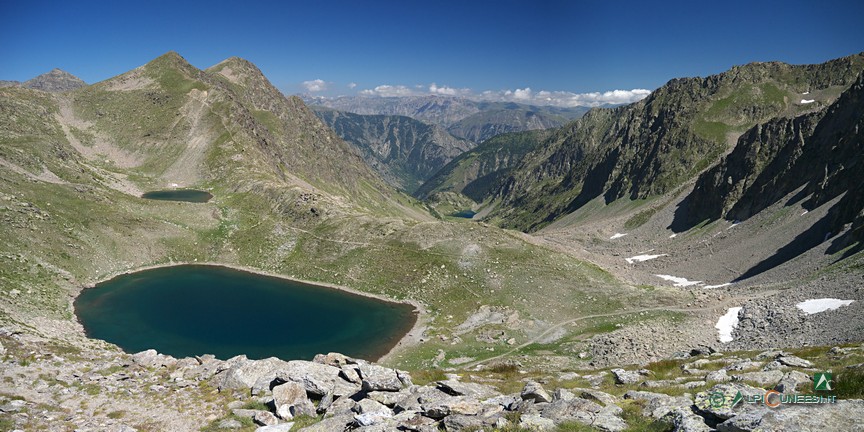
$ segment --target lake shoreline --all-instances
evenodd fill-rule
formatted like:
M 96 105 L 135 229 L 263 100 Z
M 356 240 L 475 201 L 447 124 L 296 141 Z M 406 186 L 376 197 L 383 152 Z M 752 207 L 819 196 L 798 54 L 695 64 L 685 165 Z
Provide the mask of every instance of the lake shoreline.
M 199 266 L 220 267 L 275 278 L 319 288 L 332 289 L 359 296 L 374 299 L 386 303 L 408 305 L 413 307 L 413 322 L 398 340 L 384 346 L 386 351 L 382 349 L 382 353 L 369 361 L 378 362 L 390 361 L 396 352 L 406 349 L 421 342 L 423 332 L 428 321 L 428 311 L 418 302 L 410 299 L 400 300 L 389 298 L 383 295 L 366 292 L 353 288 L 336 284 L 300 279 L 281 274 L 242 265 L 214 262 L 175 262 L 142 266 L 113 273 L 82 285 L 81 290 L 74 295 L 73 302 L 81 293 L 85 289 L 90 289 L 95 287 L 99 284 L 121 276 L 148 270 L 182 266 Z M 77 314 L 73 314 L 77 323 L 84 328 Z

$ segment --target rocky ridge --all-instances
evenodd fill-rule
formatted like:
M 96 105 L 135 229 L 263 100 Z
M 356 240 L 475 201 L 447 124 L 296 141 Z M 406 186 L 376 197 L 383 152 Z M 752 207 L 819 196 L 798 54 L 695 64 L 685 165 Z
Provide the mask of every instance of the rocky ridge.
M 87 83 L 75 76 L 65 71 L 56 68 L 46 73 L 38 76 L 24 82 L 12 81 L 0 81 L 0 87 L 22 87 L 54 93 L 61 93 L 87 86 Z

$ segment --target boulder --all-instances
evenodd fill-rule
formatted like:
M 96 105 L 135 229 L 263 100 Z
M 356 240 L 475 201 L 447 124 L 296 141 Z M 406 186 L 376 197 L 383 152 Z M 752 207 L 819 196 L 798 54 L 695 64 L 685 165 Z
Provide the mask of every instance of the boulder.
M 349 413 L 326 418 L 319 422 L 301 429 L 296 432 L 327 432 L 342 431 L 346 430 L 348 425 L 355 422 L 354 415 Z
M 380 424 L 384 422 L 392 417 L 392 412 L 368 412 L 366 413 L 358 414 L 354 416 L 354 420 L 356 424 L 362 427 L 371 426 Z
M 660 420 L 670 412 L 679 409 L 689 409 L 693 404 L 693 402 L 689 396 L 674 396 L 663 395 L 663 396 L 654 398 L 648 401 L 643 408 L 642 412 L 645 416 Z
M 450 380 L 437 381 L 436 386 L 439 390 L 454 396 L 470 396 L 480 399 L 484 399 L 494 397 L 501 394 L 493 387 L 486 385 L 474 383 L 464 383 L 451 379 Z
M 770 371 L 766 371 L 748 372 L 735 375 L 732 376 L 733 381 L 748 381 L 755 382 L 762 386 L 774 386 L 782 379 L 784 375 L 782 371 L 778 370 L 774 370 Z
M 531 431 L 553 431 L 556 427 L 554 421 L 536 414 L 528 414 L 520 417 L 519 427 Z
M 330 390 L 336 388 L 336 395 L 338 396 L 351 391 L 350 389 L 340 389 L 339 385 L 345 382 L 339 378 L 340 369 L 335 367 L 309 361 L 293 360 L 282 365 L 276 369 L 274 379 L 278 382 L 296 382 L 302 384 L 309 395 L 320 398 L 327 394 Z
M 216 375 L 218 389 L 252 389 L 260 381 L 266 382 L 266 388 L 260 390 L 269 390 L 269 384 L 272 382 L 277 370 L 286 366 L 287 362 L 274 357 L 261 360 L 249 360 L 244 356 L 239 356 L 226 361 L 231 365 L 224 371 Z
M 258 411 L 253 418 L 254 423 L 263 426 L 277 425 L 279 421 L 276 416 L 271 413 L 267 411 Z
M 731 381 L 732 379 L 727 373 L 726 369 L 721 369 L 716 371 L 708 373 L 705 378 L 705 381 L 710 382 L 718 382 L 723 383 Z
M 476 416 L 470 415 L 454 414 L 446 417 L 442 422 L 446 431 L 480 430 L 485 426 L 491 426 L 484 423 L 484 419 Z
M 282 418 L 287 420 L 299 415 L 316 415 L 316 410 L 308 398 L 306 392 L 305 387 L 299 383 L 292 381 L 275 386 L 272 390 L 273 394 L 273 399 L 277 415 Z
M 675 432 L 709 432 L 714 430 L 706 424 L 704 419 L 688 408 L 675 408 L 667 413 L 661 420 L 672 425 Z
M 777 409 L 767 408 L 763 405 L 733 417 L 717 425 L 717 430 L 723 432 L 742 432 L 759 431 L 770 432 L 793 431 L 828 431 L 845 432 L 860 431 L 864 420 L 864 400 L 839 400 L 834 404 L 822 404 L 817 406 L 807 405 L 785 405 Z
M 555 424 L 567 422 L 577 421 L 584 424 L 592 424 L 596 415 L 604 408 L 593 402 L 580 398 L 575 398 L 570 400 L 559 400 L 551 403 L 542 410 L 542 417 L 553 420 Z
M 526 382 L 526 384 L 520 394 L 521 398 L 524 400 L 532 400 L 537 403 L 551 402 L 553 399 L 543 387 L 539 383 L 532 381 Z
M 318 354 L 313 358 L 313 362 L 341 368 L 342 366 L 350 364 L 355 364 L 358 362 L 352 358 L 339 353 L 334 353 L 332 352 L 327 354 Z
M 793 370 L 784 374 L 779 383 L 774 388 L 774 390 L 784 393 L 791 393 L 796 391 L 802 384 L 810 384 L 812 381 L 810 376 L 802 372 Z
M 403 385 L 398 376 L 395 370 L 368 363 L 361 363 L 358 368 L 362 382 L 362 388 L 366 391 L 399 391 Z
M 616 405 L 618 401 L 618 397 L 595 389 L 579 388 L 575 388 L 571 390 L 576 396 L 599 403 L 604 406 L 609 406 Z
M 611 371 L 615 380 L 616 384 L 627 385 L 636 384 L 642 381 L 642 376 L 634 371 L 629 371 L 622 369 L 612 369 Z
M 780 363 L 787 366 L 801 368 L 807 368 L 812 367 L 812 363 L 810 361 L 791 355 L 781 355 L 776 360 Z
M 351 383 L 357 384 L 361 384 L 362 380 L 357 369 L 354 365 L 345 365 L 340 368 L 339 376 L 343 379 Z
M 355 406 L 354 410 L 359 414 L 382 413 L 386 414 L 389 418 L 393 414 L 391 409 L 384 405 L 380 403 L 370 399 L 361 399 Z

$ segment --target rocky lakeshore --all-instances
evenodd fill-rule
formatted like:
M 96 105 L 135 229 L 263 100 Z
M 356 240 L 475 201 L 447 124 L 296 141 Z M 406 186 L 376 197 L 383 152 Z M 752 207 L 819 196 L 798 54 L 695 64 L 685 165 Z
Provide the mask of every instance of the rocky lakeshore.
M 0 424 L 7 430 L 145 431 L 150 430 L 358 431 L 597 430 L 611 432 L 637 430 L 704 431 L 814 430 L 825 427 L 834 431 L 852 430 L 864 420 L 864 400 L 838 397 L 835 403 L 820 406 L 792 405 L 772 408 L 765 404 L 731 405 L 736 394 L 760 396 L 768 390 L 784 395 L 813 393 L 812 375 L 831 363 L 836 377 L 861 368 L 864 350 L 860 345 L 809 350 L 811 360 L 783 351 L 720 353 L 707 349 L 640 366 L 556 373 L 519 370 L 518 365 L 501 364 L 444 374 L 440 371 L 418 371 L 413 374 L 425 382 L 418 385 L 408 372 L 336 353 L 320 354 L 313 361 L 269 359 L 251 360 L 242 355 L 223 361 L 208 355 L 178 359 L 149 350 L 132 355 L 113 353 L 101 347 L 77 349 L 48 344 L 22 332 L 2 330 L 3 390 L 0 394 Z

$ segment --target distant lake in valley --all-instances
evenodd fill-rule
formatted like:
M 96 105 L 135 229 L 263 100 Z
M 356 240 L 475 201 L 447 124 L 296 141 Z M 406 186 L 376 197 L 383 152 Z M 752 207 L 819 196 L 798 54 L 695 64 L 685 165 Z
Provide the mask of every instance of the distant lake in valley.
M 317 353 L 337 352 L 374 361 L 387 352 L 411 329 L 417 317 L 411 305 L 383 301 L 331 288 L 311 285 L 219 266 L 199 265 L 180 265 L 145 270 L 119 276 L 84 290 L 75 302 L 75 310 L 89 337 L 111 342 L 132 353 L 152 348 L 162 353 L 178 357 L 212 354 L 223 360 L 242 353 L 253 359 L 275 356 L 285 360 L 310 359 Z
M 174 189 L 172 190 L 163 190 L 146 192 L 142 196 L 142 198 L 154 200 L 179 201 L 199 203 L 205 203 L 212 199 L 213 195 L 205 191 L 189 189 Z

